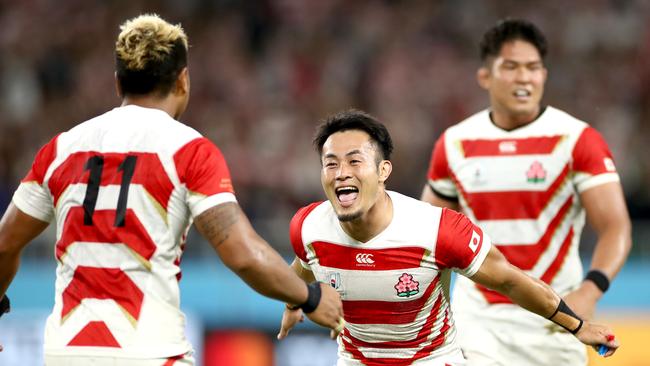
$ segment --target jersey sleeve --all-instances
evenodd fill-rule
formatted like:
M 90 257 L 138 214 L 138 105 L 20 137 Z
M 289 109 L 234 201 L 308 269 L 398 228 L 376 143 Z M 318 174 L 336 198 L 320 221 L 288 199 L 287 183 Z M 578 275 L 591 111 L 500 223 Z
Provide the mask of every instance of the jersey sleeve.
M 476 273 L 482 264 L 489 251 L 491 246 L 491 242 L 488 236 L 484 234 L 482 230 L 471 222 L 467 217 L 451 209 L 443 208 L 442 211 L 435 251 L 436 264 L 442 268 L 450 268 L 465 276 L 470 277 Z
M 573 182 L 579 193 L 591 188 L 606 183 L 619 181 L 619 177 L 615 167 L 612 155 L 603 137 L 598 131 L 591 127 L 587 127 L 582 132 L 573 150 L 572 155 Z
M 12 201 L 16 207 L 25 213 L 41 221 L 50 222 L 54 216 L 54 210 L 52 197 L 44 184 L 47 171 L 57 155 L 57 147 L 58 135 L 39 150 L 28 173 L 22 180 L 13 197 Z
M 303 228 L 303 224 L 308 215 L 321 203 L 319 202 L 315 202 L 298 210 L 291 220 L 290 225 L 290 232 L 289 234 L 292 247 L 296 255 L 300 260 L 303 267 L 309 269 L 307 254 L 304 245 L 302 232 Z
M 236 202 L 230 174 L 227 164 L 220 150 L 206 138 L 201 137 L 193 140 L 185 145 L 174 154 L 174 161 L 180 181 L 187 187 L 186 203 L 187 203 L 194 218 L 206 210 L 219 204 L 227 202 Z
M 458 193 L 455 184 L 451 178 L 446 151 L 445 140 L 445 134 L 443 134 L 437 141 L 432 152 L 427 177 L 429 185 L 434 192 L 441 197 L 446 199 L 455 200 L 458 198 Z

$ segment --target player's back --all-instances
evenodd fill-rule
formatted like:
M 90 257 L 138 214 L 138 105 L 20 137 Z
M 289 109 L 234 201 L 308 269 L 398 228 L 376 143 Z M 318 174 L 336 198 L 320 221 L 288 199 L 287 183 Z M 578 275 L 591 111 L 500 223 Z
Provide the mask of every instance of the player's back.
M 212 163 L 206 152 L 219 154 L 218 150 L 194 130 L 176 121 L 163 111 L 133 106 L 124 106 L 110 111 L 57 136 L 40 151 L 29 174 L 16 195 L 18 202 L 30 195 L 42 202 L 21 207 L 39 207 L 43 212 L 29 213 L 44 219 L 55 216 L 57 228 L 56 258 L 58 263 L 54 309 L 46 325 L 45 353 L 52 354 L 107 355 L 140 358 L 164 357 L 183 354 L 192 349 L 184 336 L 184 317 L 179 308 L 180 260 L 194 202 L 202 205 L 200 198 L 206 196 L 191 191 L 199 160 L 206 164 Z M 218 184 L 231 185 L 228 178 Z M 50 207 L 42 203 L 49 199 Z

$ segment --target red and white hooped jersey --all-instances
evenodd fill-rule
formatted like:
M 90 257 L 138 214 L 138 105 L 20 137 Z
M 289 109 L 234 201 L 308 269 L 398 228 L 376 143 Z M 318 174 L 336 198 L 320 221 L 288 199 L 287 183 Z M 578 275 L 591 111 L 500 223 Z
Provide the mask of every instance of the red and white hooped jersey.
M 299 210 L 291 221 L 290 236 L 294 251 L 304 266 L 312 271 L 318 281 L 328 283 L 338 291 L 342 297 L 346 326 L 339 339 L 339 365 L 413 365 L 439 362 L 459 351 L 455 339 L 455 330 L 448 299 L 450 268 L 468 277 L 477 272 L 491 247 L 490 239 L 464 216 L 452 210 L 439 208 L 400 194 L 388 191 L 393 205 L 393 219 L 385 230 L 367 242 L 359 242 L 345 233 L 329 201 L 314 203 Z
M 222 203 L 236 201 L 226 163 L 219 149 L 193 129 L 175 120 L 163 111 L 130 105 L 114 109 L 58 135 L 39 151 L 31 169 L 15 193 L 13 202 L 22 211 L 38 219 L 49 222 L 54 218 L 56 223 L 55 255 L 57 262 L 54 310 L 47 320 L 45 335 L 45 353 L 52 355 L 89 355 L 137 358 L 159 358 L 184 354 L 192 349 L 184 335 L 185 318 L 179 308 L 180 262 L 186 234 L 193 218 L 209 208 Z
M 493 242 L 509 261 L 529 274 L 548 283 L 560 294 L 564 294 L 578 286 L 582 279 L 582 268 L 578 251 L 579 238 L 586 218 L 578 194 L 597 185 L 619 180 L 609 149 L 600 134 L 587 124 L 558 109 L 547 106 L 540 116 L 531 123 L 511 131 L 500 129 L 492 123 L 487 109 L 446 130 L 434 146 L 428 175 L 429 183 L 435 192 L 443 197 L 458 199 L 462 211 L 489 234 Z M 459 278 L 458 288 L 467 292 L 478 303 L 511 303 L 508 298 Z

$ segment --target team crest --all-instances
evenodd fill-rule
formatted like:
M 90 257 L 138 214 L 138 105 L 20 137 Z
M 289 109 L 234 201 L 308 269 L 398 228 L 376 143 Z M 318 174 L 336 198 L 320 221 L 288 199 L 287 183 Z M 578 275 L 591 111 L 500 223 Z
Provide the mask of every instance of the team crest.
M 542 165 L 539 161 L 534 161 L 531 165 L 526 173 L 527 181 L 531 183 L 540 183 L 545 181 L 547 174 Z
M 397 295 L 400 297 L 409 297 L 419 293 L 419 282 L 413 280 L 413 276 L 404 272 L 399 278 L 397 283 L 394 287 L 397 291 Z

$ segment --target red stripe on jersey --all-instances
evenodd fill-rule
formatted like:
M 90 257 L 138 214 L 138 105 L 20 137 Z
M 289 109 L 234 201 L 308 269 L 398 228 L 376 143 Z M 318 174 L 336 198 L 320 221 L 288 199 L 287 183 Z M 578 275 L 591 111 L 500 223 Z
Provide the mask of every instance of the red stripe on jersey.
M 167 361 L 161 366 L 172 366 L 174 365 L 176 361 L 183 359 L 184 355 L 180 355 L 172 357 L 171 357 L 167 359 Z
M 423 347 L 410 358 L 367 358 L 359 349 L 359 347 L 382 348 L 412 348 L 426 342 L 432 331 L 431 327 L 434 322 L 439 310 L 442 296 L 442 293 L 436 301 L 436 305 L 430 314 L 425 325 L 420 331 L 415 341 L 378 342 L 378 343 L 363 342 L 351 336 L 347 330 L 344 330 L 342 340 L 345 350 L 352 354 L 355 359 L 362 361 L 364 365 L 370 366 L 391 365 L 407 366 L 420 359 L 429 355 L 444 343 L 448 329 L 450 329 L 448 309 L 445 313 L 445 317 L 441 328 L 438 335 L 429 343 Z M 350 338 L 350 342 L 345 338 Z
M 90 321 L 68 344 L 68 346 L 84 346 L 107 347 L 112 347 L 121 348 L 120 344 L 119 344 L 103 321 Z
M 476 157 L 525 155 L 538 154 L 551 154 L 563 136 L 558 135 L 552 136 L 535 137 L 512 139 L 491 139 L 461 140 L 461 144 L 466 158 Z
M 432 152 L 428 174 L 428 178 L 432 180 L 442 179 L 445 178 L 449 178 L 449 167 L 448 160 L 446 155 L 445 140 L 445 133 L 438 138 Z
M 582 172 L 594 175 L 610 172 L 615 172 L 615 167 L 613 166 L 612 155 L 604 139 L 598 131 L 591 127 L 587 127 L 582 132 L 572 152 L 573 168 L 574 171 Z M 611 164 L 606 163 L 606 159 L 610 159 Z
M 227 192 L 234 193 L 230 173 L 225 160 L 221 152 L 214 144 L 204 137 L 200 137 L 193 140 L 181 147 L 174 155 L 174 160 L 179 179 L 192 192 L 210 196 L 219 193 Z
M 322 201 L 313 203 L 298 210 L 291 220 L 289 232 L 291 244 L 296 255 L 299 258 L 304 262 L 308 262 L 306 252 L 302 238 L 302 227 L 305 219 L 316 207 L 322 203 Z
M 364 249 L 345 246 L 327 242 L 316 241 L 312 243 L 315 252 L 321 266 L 346 270 L 382 271 L 391 270 L 402 270 L 419 267 L 426 250 L 420 247 L 410 247 L 379 249 Z
M 568 251 L 571 245 L 573 237 L 573 229 L 571 229 L 567 235 L 560 248 L 557 255 L 540 279 L 549 285 L 555 276 L 559 271 L 567 256 Z M 505 303 L 512 303 L 512 301 L 507 297 L 499 293 L 486 288 L 477 284 L 477 288 L 483 295 L 488 303 L 492 304 Z
M 573 228 L 571 228 L 567 236 L 562 244 L 558 254 L 551 264 L 547 270 L 540 278 L 540 279 L 548 284 L 550 284 L 566 259 L 568 251 L 571 245 L 573 237 Z
M 84 208 L 79 206 L 70 209 L 65 221 L 60 240 L 56 245 L 56 256 L 59 260 L 66 252 L 68 247 L 74 243 L 79 242 L 86 242 L 95 243 L 99 245 L 109 244 L 123 244 L 125 245 L 147 261 L 151 259 L 156 249 L 156 245 L 151 238 L 142 224 L 138 219 L 135 213 L 130 209 L 126 209 L 125 221 L 125 225 L 121 227 L 114 226 L 116 210 L 95 210 L 93 217 L 93 225 L 84 225 Z
M 570 196 L 549 224 L 544 234 L 536 244 L 530 245 L 497 245 L 498 249 L 502 252 L 509 262 L 523 270 L 531 270 L 538 261 L 541 255 L 547 250 L 556 231 L 564 220 L 566 215 L 572 206 L 574 197 Z
M 342 300 L 343 306 L 344 318 L 347 322 L 357 324 L 406 324 L 414 322 L 417 316 L 422 310 L 426 302 L 431 296 L 439 282 L 439 275 L 434 280 L 428 287 L 421 297 L 410 301 L 384 301 L 362 300 Z
M 102 268 L 82 266 L 78 266 L 75 270 L 72 280 L 63 292 L 62 296 L 63 304 L 61 316 L 63 318 L 71 312 L 74 308 L 80 304 L 83 299 L 90 299 L 113 300 L 125 311 L 130 314 L 133 319 L 138 320 L 142 305 L 144 294 L 130 278 L 120 268 Z
M 56 156 L 58 135 L 55 136 L 55 137 L 40 149 L 35 158 L 31 168 L 22 182 L 36 182 L 40 185 L 42 185 L 44 181 L 44 177 L 48 168 Z
M 565 165 L 565 167 L 557 178 L 546 191 L 517 191 L 495 192 L 468 193 L 461 187 L 461 182 L 455 179 L 455 181 L 466 201 L 468 206 L 472 211 L 477 220 L 533 219 L 538 218 L 541 213 L 555 194 L 558 189 L 563 185 L 568 177 L 569 171 L 569 165 Z
M 61 195 L 69 185 L 88 182 L 90 171 L 86 169 L 87 161 L 94 156 L 103 156 L 102 172 L 100 186 L 112 185 L 122 185 L 122 171 L 118 169 L 127 156 L 136 156 L 137 160 L 130 184 L 139 184 L 166 210 L 170 195 L 174 187 L 162 165 L 156 153 L 131 152 L 127 153 L 101 153 L 89 151 L 91 152 L 79 152 L 71 154 L 61 165 L 56 168 L 51 177 L 48 184 L 53 197 L 55 207 Z

